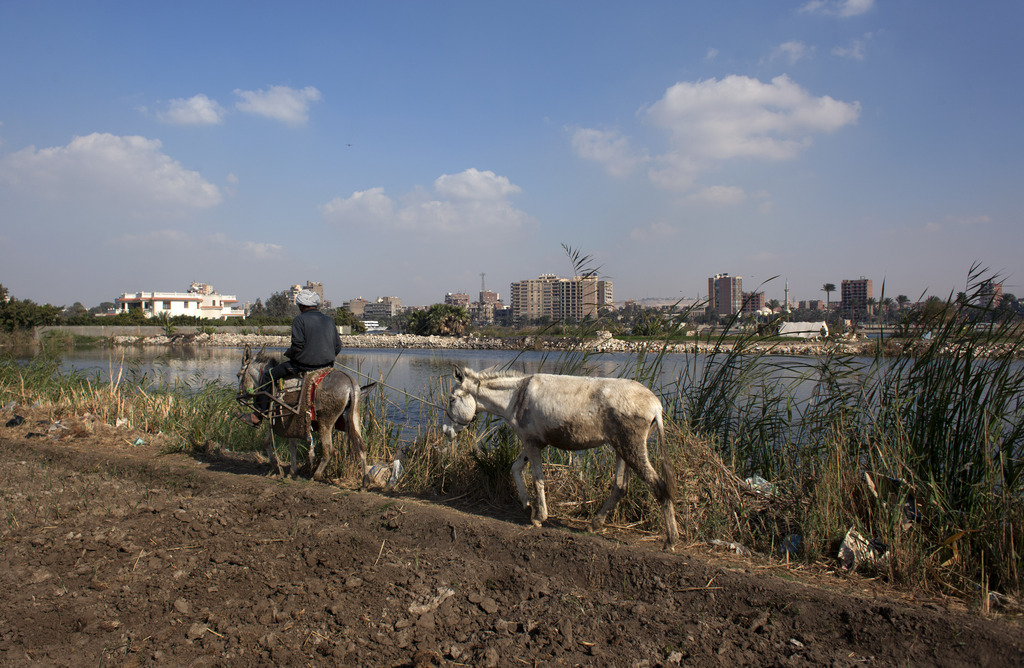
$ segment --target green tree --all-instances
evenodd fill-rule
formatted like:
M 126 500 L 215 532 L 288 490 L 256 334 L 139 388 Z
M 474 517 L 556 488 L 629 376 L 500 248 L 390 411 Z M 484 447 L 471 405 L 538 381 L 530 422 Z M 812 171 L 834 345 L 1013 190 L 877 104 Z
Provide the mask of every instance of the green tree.
M 350 326 L 353 333 L 366 333 L 366 328 L 365 324 L 349 311 L 342 309 L 336 309 L 334 315 L 334 319 L 337 325 L 342 326 Z
M 821 290 L 826 293 L 826 310 L 828 310 L 830 306 L 830 294 L 836 290 L 836 286 L 831 283 L 826 283 L 822 286 Z
M 286 318 L 291 319 L 299 314 L 299 310 L 287 293 L 283 291 L 272 294 L 268 299 L 265 304 L 266 317 L 281 319 Z
M 40 326 L 52 325 L 57 324 L 58 318 L 62 308 L 48 304 L 40 305 L 30 300 L 20 300 L 10 297 L 6 289 L 0 286 L 0 293 L 3 297 L 0 301 L 0 330 L 8 332 Z
M 664 324 L 664 319 L 661 313 L 654 309 L 650 309 L 644 311 L 635 317 L 631 331 L 634 336 L 657 336 L 663 333 L 665 329 Z
M 469 312 L 465 308 L 447 304 L 435 304 L 425 311 L 417 311 L 410 314 L 408 329 L 410 333 L 421 335 L 452 336 L 463 336 L 470 322 Z

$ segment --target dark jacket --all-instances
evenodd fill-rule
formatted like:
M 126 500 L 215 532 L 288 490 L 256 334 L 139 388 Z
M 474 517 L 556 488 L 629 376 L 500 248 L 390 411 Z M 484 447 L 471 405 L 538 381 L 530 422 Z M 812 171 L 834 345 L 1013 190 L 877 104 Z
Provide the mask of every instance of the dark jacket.
M 296 370 L 305 371 L 331 366 L 342 347 L 336 324 L 333 319 L 315 309 L 310 309 L 302 312 L 293 319 L 290 348 L 284 353 Z

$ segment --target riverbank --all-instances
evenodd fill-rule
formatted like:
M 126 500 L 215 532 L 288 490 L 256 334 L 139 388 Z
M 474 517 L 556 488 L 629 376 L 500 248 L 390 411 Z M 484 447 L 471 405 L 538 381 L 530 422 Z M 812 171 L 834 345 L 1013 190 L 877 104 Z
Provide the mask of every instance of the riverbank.
M 541 336 L 485 337 L 474 335 L 458 337 L 422 336 L 407 334 L 363 334 L 342 336 L 342 346 L 349 348 L 472 350 L 498 350 L 509 351 L 532 350 L 582 350 L 594 352 L 625 353 L 660 350 L 663 344 L 659 341 L 626 341 L 614 338 L 609 332 L 599 332 L 593 338 Z M 194 334 L 163 336 L 116 336 L 112 338 L 114 345 L 203 345 L 223 347 L 286 347 L 291 343 L 288 336 L 251 333 L 198 333 Z M 837 341 L 766 341 L 762 343 L 743 342 L 744 351 L 752 354 L 767 353 L 782 355 L 873 354 L 878 344 L 877 340 L 865 339 L 848 339 Z M 731 350 L 735 344 L 729 341 L 721 343 L 689 341 L 684 343 L 670 343 L 665 350 L 670 353 L 706 353 Z

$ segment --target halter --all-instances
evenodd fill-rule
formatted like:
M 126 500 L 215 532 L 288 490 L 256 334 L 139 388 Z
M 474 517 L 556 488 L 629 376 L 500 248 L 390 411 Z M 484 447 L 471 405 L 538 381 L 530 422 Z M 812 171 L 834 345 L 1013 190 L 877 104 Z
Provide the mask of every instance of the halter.
M 449 401 L 447 406 L 444 407 L 444 412 L 449 421 L 453 424 L 457 425 L 462 428 L 468 427 L 476 418 L 479 413 L 479 402 L 478 398 L 481 382 L 479 378 L 477 378 L 477 395 L 471 395 L 473 398 L 476 405 L 473 416 L 470 420 L 464 422 L 460 420 L 455 419 L 451 413 L 449 407 L 451 402 Z

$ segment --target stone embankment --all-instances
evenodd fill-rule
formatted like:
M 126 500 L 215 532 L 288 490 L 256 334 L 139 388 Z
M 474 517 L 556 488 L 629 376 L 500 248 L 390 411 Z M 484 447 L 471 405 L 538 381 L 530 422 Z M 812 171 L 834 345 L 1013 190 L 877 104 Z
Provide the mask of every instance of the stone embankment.
M 660 351 L 662 344 L 658 342 L 635 342 L 616 339 L 608 332 L 601 331 L 591 338 L 531 336 L 501 337 L 483 337 L 474 335 L 463 337 L 422 336 L 407 334 L 366 334 L 342 336 L 342 345 L 348 348 L 485 350 L 584 350 L 594 352 L 619 352 L 628 353 L 643 350 L 650 352 Z M 290 342 L 288 336 L 247 333 L 199 333 L 173 336 L 118 336 L 113 339 L 116 345 L 206 345 L 224 347 L 287 347 Z M 861 339 L 832 342 L 811 341 L 801 342 L 767 342 L 763 344 L 746 344 L 745 350 L 752 353 L 761 352 L 782 355 L 818 355 L 826 353 L 864 354 L 873 349 L 874 342 Z M 707 353 L 715 350 L 716 344 L 703 342 L 671 343 L 666 350 L 670 353 Z M 728 350 L 732 344 L 727 342 L 719 346 L 719 350 Z

